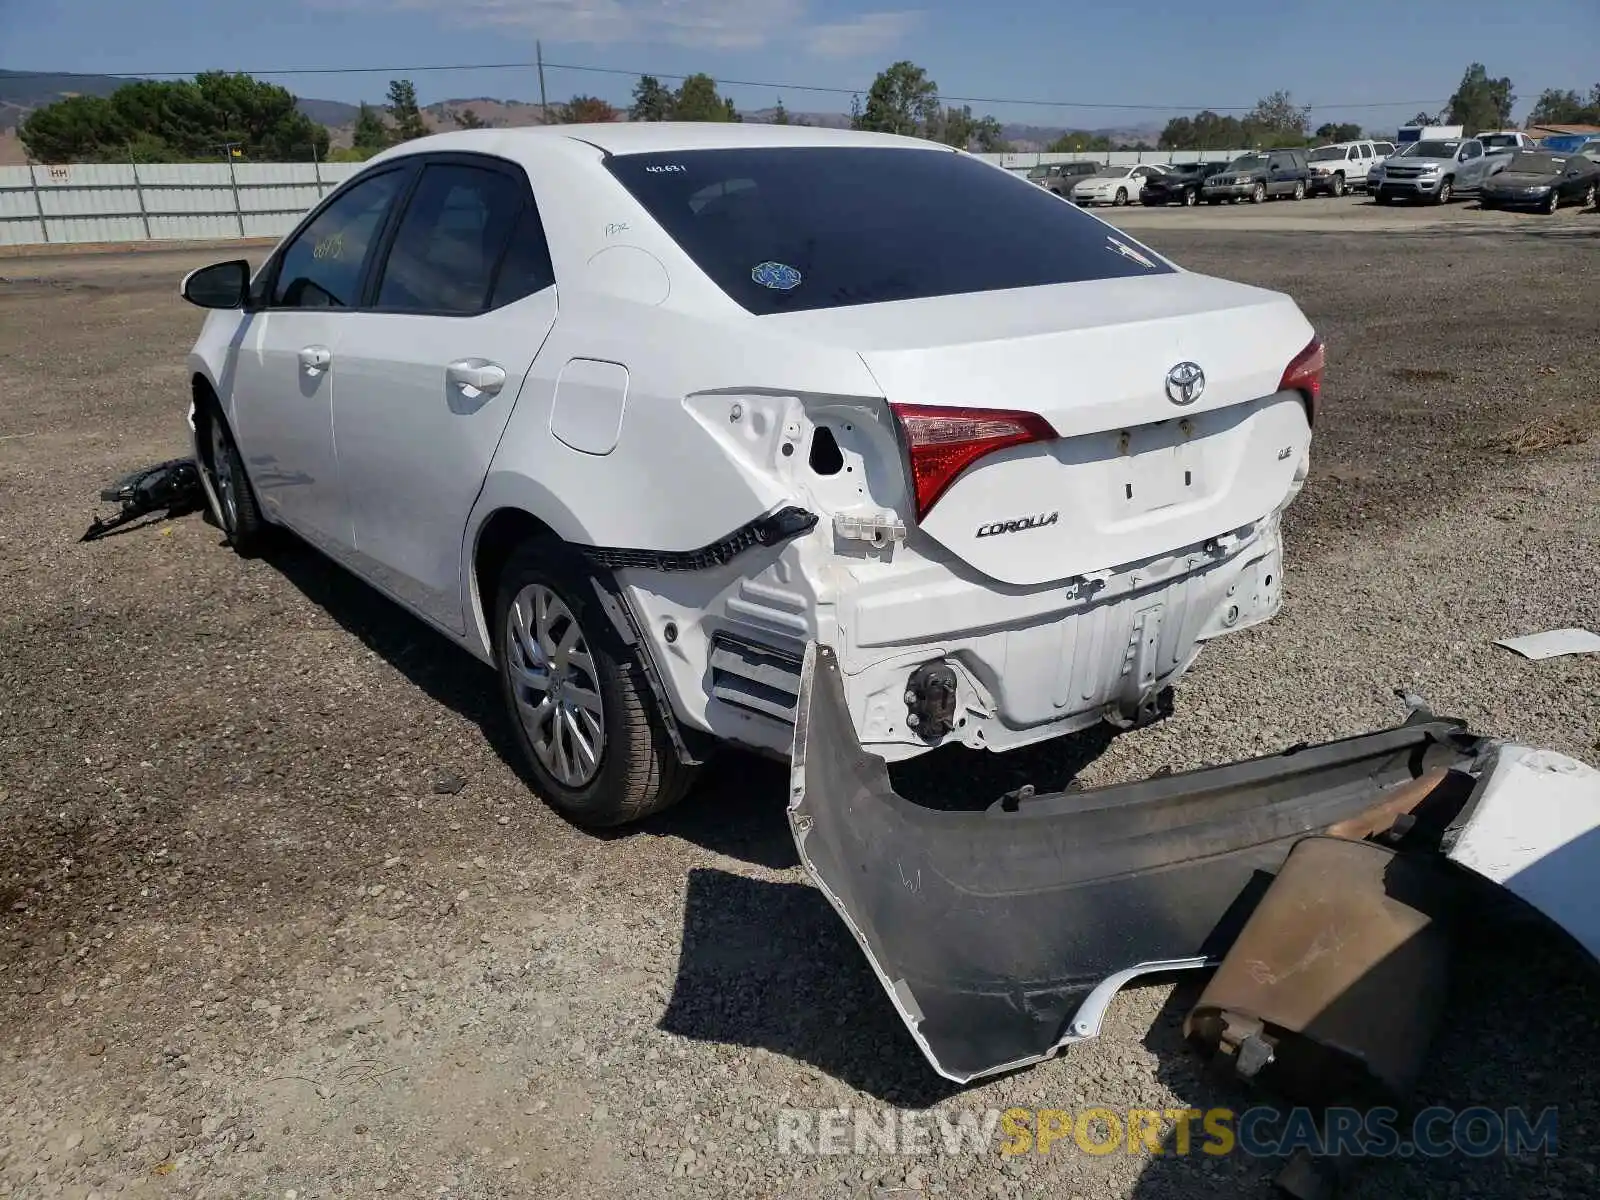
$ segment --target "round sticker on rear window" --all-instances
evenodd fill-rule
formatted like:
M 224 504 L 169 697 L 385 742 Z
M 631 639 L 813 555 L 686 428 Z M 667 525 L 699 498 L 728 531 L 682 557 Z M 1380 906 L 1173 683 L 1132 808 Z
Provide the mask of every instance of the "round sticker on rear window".
M 752 268 L 751 275 L 754 282 L 770 289 L 788 291 L 798 286 L 802 280 L 802 275 L 798 270 L 785 264 L 768 261 L 759 264 Z

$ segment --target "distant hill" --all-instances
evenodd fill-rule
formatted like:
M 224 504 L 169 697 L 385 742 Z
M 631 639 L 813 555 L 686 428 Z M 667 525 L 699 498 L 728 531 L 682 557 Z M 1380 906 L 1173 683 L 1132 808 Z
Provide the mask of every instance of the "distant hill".
M 0 69 L 0 162 L 25 160 L 14 134 L 7 135 L 30 111 L 71 95 L 108 95 L 131 79 L 125 77 L 60 73 L 30 73 Z M 469 109 L 482 121 L 493 128 L 541 124 L 541 108 L 537 102 L 487 97 L 444 100 L 424 107 L 423 117 L 432 130 L 456 128 L 452 114 Z M 298 99 L 298 108 L 309 117 L 329 128 L 335 146 L 349 146 L 359 106 L 343 102 L 306 97 Z M 1019 152 L 1042 150 L 1068 130 L 1059 127 L 1024 124 L 1003 125 L 1004 138 Z M 1089 130 L 1091 134 L 1107 136 L 1115 144 L 1147 142 L 1153 146 L 1162 127 L 1158 124 Z M 849 116 L 841 112 L 799 112 L 789 111 L 791 122 L 834 128 L 848 128 Z M 741 112 L 746 121 L 768 123 L 776 114 L 775 107 Z

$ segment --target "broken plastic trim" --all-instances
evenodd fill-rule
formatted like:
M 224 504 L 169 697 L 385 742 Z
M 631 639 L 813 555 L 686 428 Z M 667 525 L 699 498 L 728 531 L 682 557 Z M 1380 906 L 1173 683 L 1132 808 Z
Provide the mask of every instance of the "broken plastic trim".
M 976 813 L 918 807 L 894 793 L 884 761 L 861 748 L 832 649 L 812 643 L 803 666 L 791 773 L 790 822 L 802 863 L 856 938 L 915 1041 L 939 1075 L 960 1083 L 1039 1062 L 1072 1042 L 1095 1036 L 1109 998 L 1130 979 L 1153 972 L 1204 966 L 1222 957 L 1296 840 L 1371 809 L 1380 794 L 1438 767 L 1468 767 L 1486 746 L 1457 722 L 1418 712 L 1403 726 L 1261 758 L 1090 791 L 1042 795 Z
M 168 516 L 177 516 L 200 508 L 203 504 L 200 475 L 195 461 L 189 457 L 164 461 L 128 474 L 100 493 L 101 501 L 118 503 L 120 507 L 116 514 L 103 520 L 97 515 L 79 541 L 93 541 L 148 514 L 164 510 Z
M 577 545 L 573 547 L 595 564 L 613 569 L 646 568 L 667 571 L 690 571 L 707 569 L 724 565 L 745 551 L 754 547 L 775 545 L 807 533 L 817 525 L 818 517 L 805 509 L 792 505 L 746 523 L 722 539 L 696 550 L 686 551 L 665 551 Z

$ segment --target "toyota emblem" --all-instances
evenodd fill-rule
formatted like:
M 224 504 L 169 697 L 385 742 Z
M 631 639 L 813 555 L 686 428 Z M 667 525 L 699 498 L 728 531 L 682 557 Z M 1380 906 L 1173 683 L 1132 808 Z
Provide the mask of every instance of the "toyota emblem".
M 1167 371 L 1165 388 L 1168 397 L 1174 405 L 1184 406 L 1194 403 L 1203 395 L 1206 385 L 1205 374 L 1197 363 L 1185 361 L 1174 366 Z

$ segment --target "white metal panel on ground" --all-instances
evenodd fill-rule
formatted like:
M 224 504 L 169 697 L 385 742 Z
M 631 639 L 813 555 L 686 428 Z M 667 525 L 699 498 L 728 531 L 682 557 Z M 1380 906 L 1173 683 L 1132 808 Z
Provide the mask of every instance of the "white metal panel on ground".
M 337 183 L 342 182 L 359 172 L 365 165 L 364 163 L 328 163 L 322 165 L 321 169 L 324 180 Z

